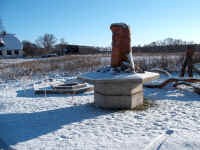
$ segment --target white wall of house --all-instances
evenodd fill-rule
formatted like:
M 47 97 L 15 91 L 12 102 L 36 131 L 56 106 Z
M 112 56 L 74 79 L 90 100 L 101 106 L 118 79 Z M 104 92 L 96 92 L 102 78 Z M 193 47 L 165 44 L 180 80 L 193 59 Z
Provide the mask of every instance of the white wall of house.
M 23 50 L 0 50 L 1 51 L 0 54 L 0 58 L 19 58 L 23 57 Z
M 0 34 L 0 39 L 3 40 L 4 44 L 4 46 L 0 47 L 0 58 L 14 58 L 23 57 L 23 48 L 22 44 L 18 38 L 13 34 L 9 34 L 5 33 L 7 34 Z

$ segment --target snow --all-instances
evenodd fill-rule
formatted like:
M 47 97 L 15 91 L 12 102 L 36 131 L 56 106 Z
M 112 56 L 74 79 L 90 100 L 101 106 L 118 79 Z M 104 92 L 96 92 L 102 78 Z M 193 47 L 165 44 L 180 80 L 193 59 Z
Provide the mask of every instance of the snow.
M 8 146 L 18 150 L 37 149 L 87 149 L 91 150 L 96 149 L 130 149 L 139 150 L 152 147 L 162 150 L 171 150 L 180 149 L 182 150 L 199 149 L 200 145 L 200 96 L 192 92 L 176 89 L 170 86 L 160 89 L 144 89 L 144 94 L 145 98 L 155 104 L 148 109 L 140 111 L 134 111 L 130 110 L 124 111 L 114 111 L 97 108 L 93 105 L 93 92 L 76 95 L 46 95 L 35 96 L 33 92 L 33 81 L 25 80 L 27 81 L 21 81 L 6 83 L 0 89 L 0 147 L 6 144 Z M 166 131 L 173 131 L 172 135 L 165 136 Z M 159 143 L 160 139 L 163 142 Z
M 121 82 L 121 81 L 125 80 L 129 80 L 129 79 L 131 80 L 146 81 L 158 78 L 160 74 L 152 72 L 136 73 L 124 73 L 126 72 L 121 73 L 105 72 L 88 72 L 90 73 L 86 73 L 79 76 L 80 79 L 82 79 L 90 81 L 96 81 L 94 82 L 101 81 L 111 81 L 113 80 Z
M 144 150 L 146 150 L 159 149 L 162 145 L 173 132 L 173 130 L 167 130 L 166 133 L 162 134 L 157 137 L 148 145 L 146 147 Z
M 124 28 L 128 28 L 128 25 L 124 23 L 113 23 L 112 22 L 111 27 L 114 26 L 120 26 Z

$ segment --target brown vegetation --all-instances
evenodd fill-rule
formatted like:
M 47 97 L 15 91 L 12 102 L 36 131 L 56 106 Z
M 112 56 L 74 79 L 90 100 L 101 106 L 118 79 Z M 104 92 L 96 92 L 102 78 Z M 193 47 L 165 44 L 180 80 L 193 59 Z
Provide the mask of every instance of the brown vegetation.
M 49 75 L 55 73 L 66 73 L 70 75 L 79 74 L 77 73 L 95 70 L 102 66 L 111 64 L 110 63 L 110 54 L 97 54 L 93 55 L 67 55 L 59 57 L 55 57 L 42 59 L 35 59 L 33 60 L 16 63 L 8 64 L 1 64 L 0 62 L 0 79 L 12 79 L 24 77 L 24 76 L 29 77 L 39 75 Z M 169 71 L 180 71 L 183 60 L 184 53 L 148 53 L 135 53 L 133 54 L 135 63 L 137 67 L 135 68 L 142 68 L 142 70 L 149 70 L 156 67 L 165 69 Z M 194 58 L 194 62 L 200 62 L 200 55 L 195 53 Z
M 3 79 L 13 79 L 22 77 L 26 76 L 45 75 L 52 73 L 58 72 L 59 73 L 64 73 L 62 72 L 73 74 L 85 71 L 88 71 L 95 70 L 96 67 L 100 67 L 101 63 L 101 58 L 97 56 L 89 55 L 80 55 L 82 56 L 76 55 L 71 55 L 67 56 L 59 57 L 44 59 L 36 60 L 23 62 L 14 64 L 10 64 L 0 65 L 0 78 Z

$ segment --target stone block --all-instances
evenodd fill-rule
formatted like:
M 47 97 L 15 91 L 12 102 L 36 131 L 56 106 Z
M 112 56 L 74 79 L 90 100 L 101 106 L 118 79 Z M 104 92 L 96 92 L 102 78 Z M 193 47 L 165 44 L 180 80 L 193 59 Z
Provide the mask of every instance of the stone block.
M 116 95 L 109 96 L 111 95 L 106 95 L 100 94 L 96 92 L 94 94 L 94 102 L 97 107 L 105 108 L 110 109 L 134 109 L 135 107 L 143 104 L 143 91 L 141 91 L 139 92 L 128 96 L 126 95 L 120 95 L 114 96 Z
M 129 95 L 142 91 L 143 86 L 142 84 L 142 80 L 140 83 L 136 82 L 131 82 L 127 80 L 128 81 L 118 82 L 113 82 L 115 81 L 108 83 L 103 83 L 105 82 L 97 83 L 95 85 L 95 90 L 97 93 L 101 93 L 105 95 Z

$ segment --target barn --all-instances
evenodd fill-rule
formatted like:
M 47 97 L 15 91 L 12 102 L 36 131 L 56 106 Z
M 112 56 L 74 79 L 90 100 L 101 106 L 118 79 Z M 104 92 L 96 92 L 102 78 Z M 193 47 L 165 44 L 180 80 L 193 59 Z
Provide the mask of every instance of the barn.
M 0 33 L 0 58 L 16 58 L 23 57 L 23 48 L 22 44 L 19 39 L 14 35 L 16 34 L 9 34 L 5 32 L 1 32 L 3 33 Z

